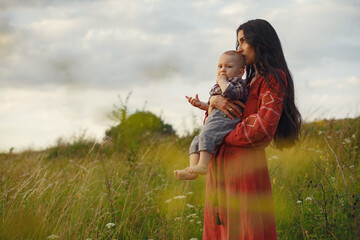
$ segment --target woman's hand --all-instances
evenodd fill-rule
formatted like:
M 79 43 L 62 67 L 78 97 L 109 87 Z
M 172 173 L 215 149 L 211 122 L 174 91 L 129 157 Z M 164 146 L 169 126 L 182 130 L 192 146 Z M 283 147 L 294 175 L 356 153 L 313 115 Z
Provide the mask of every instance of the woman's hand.
M 210 108 L 216 108 L 224 112 L 230 119 L 234 120 L 233 115 L 237 117 L 239 117 L 243 114 L 241 112 L 235 104 L 237 104 L 241 106 L 241 107 L 245 107 L 245 105 L 238 100 L 231 102 L 227 99 L 223 97 L 220 95 L 212 95 L 210 99 Z

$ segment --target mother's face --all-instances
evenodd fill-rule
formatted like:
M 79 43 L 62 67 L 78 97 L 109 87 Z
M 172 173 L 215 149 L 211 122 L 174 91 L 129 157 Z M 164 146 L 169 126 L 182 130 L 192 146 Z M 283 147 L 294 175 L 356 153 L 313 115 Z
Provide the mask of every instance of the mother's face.
M 238 49 L 237 51 L 241 53 L 244 56 L 246 65 L 254 64 L 255 62 L 255 51 L 253 47 L 247 43 L 246 39 L 245 38 L 243 30 L 240 30 L 238 33 L 238 42 L 239 44 Z

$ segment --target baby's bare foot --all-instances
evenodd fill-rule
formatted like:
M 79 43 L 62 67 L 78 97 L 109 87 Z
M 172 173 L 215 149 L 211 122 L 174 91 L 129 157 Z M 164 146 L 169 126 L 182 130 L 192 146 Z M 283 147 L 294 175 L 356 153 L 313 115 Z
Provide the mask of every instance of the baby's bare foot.
M 207 174 L 207 166 L 199 165 L 195 165 L 197 166 L 188 167 L 185 169 L 188 173 L 193 174 L 199 174 L 203 175 Z
M 175 177 L 176 177 L 180 180 L 193 180 L 197 178 L 198 176 L 197 174 L 193 174 L 188 172 L 185 170 L 175 170 L 174 173 Z

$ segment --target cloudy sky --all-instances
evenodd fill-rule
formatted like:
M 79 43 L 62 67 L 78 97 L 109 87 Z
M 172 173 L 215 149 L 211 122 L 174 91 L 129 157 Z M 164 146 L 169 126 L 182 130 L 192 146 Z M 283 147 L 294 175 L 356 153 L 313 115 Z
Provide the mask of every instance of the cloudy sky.
M 66 138 L 85 131 L 90 136 L 101 140 L 105 130 L 115 123 L 108 118 L 114 104 L 118 105 L 130 94 L 128 105 L 130 111 L 146 109 L 160 116 L 180 133 L 192 128 L 194 121 L 200 124 L 203 114 L 186 102 L 185 96 L 199 94 L 200 99 L 207 100 L 209 90 L 215 81 L 216 67 L 219 55 L 225 50 L 234 49 L 236 40 L 235 31 L 240 24 L 250 19 L 261 18 L 268 20 L 276 29 L 281 40 L 288 63 L 294 77 L 298 105 L 305 119 L 309 121 L 321 118 L 339 118 L 360 116 L 360 2 L 356 0 L 285 0 L 275 1 L 259 0 L 255 1 L 245 0 L 222 1 L 218 0 L 136 0 L 130 1 L 114 0 L 0 0 L 0 151 L 8 151 L 12 146 L 17 150 L 29 148 L 40 149 L 54 144 L 58 137 Z

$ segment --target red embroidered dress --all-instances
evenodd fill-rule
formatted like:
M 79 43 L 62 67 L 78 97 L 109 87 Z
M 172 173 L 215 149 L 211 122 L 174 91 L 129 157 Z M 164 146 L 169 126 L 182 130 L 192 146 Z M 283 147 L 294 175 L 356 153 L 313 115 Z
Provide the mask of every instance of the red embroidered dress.
M 283 92 L 279 91 L 280 87 L 273 76 L 270 76 L 270 88 L 266 82 L 264 77 L 260 76 L 249 88 L 249 95 L 243 115 L 243 119 L 231 133 L 226 137 L 225 141 L 209 165 L 206 184 L 206 196 L 204 214 L 204 226 L 203 239 L 227 239 L 232 240 L 236 239 L 247 240 L 272 240 L 277 239 L 271 186 L 264 148 L 269 145 L 276 131 L 283 108 Z

